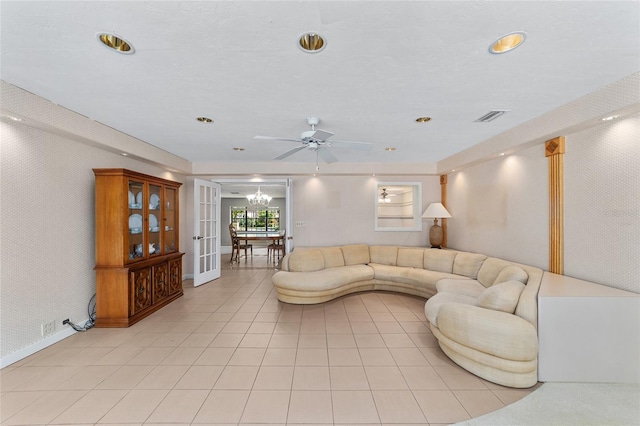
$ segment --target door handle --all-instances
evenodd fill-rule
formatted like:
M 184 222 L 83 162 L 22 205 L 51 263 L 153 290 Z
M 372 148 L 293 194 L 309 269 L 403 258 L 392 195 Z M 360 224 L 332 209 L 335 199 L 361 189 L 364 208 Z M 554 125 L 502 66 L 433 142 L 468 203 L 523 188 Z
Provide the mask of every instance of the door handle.
M 193 240 L 200 240 L 204 238 L 204 237 L 199 236 L 195 236 L 194 235 Z

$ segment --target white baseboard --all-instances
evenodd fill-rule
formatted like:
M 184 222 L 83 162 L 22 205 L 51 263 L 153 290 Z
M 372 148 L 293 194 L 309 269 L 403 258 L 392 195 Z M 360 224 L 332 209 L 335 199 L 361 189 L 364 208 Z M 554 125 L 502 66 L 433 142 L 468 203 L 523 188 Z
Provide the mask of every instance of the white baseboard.
M 63 330 L 45 337 L 36 343 L 0 358 L 0 368 L 4 368 L 29 356 L 34 354 L 43 349 L 61 341 L 77 332 L 71 326 L 66 326 Z M 88 319 L 79 324 L 82 327 L 90 320 Z

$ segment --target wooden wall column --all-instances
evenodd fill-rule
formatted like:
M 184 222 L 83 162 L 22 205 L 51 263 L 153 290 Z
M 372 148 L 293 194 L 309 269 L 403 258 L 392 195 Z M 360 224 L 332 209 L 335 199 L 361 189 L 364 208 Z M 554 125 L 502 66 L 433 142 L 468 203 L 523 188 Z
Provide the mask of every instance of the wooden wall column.
M 560 136 L 545 142 L 545 156 L 548 157 L 549 169 L 549 271 L 558 274 L 563 274 L 563 260 L 564 238 L 563 228 L 564 214 L 564 185 L 563 156 L 565 152 L 565 140 L 563 136 Z
M 441 202 L 446 209 L 447 205 L 447 175 L 440 175 L 441 195 Z M 442 247 L 447 247 L 447 219 L 442 217 L 441 221 L 441 225 L 443 232 L 443 240 Z

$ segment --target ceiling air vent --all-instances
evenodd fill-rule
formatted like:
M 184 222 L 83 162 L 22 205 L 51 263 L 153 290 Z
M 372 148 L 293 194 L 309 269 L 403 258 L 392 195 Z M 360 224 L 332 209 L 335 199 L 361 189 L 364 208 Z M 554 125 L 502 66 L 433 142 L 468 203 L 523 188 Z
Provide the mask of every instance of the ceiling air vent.
M 492 111 L 475 120 L 475 122 L 488 122 L 492 121 L 497 118 L 509 111 L 510 110 L 492 110 Z

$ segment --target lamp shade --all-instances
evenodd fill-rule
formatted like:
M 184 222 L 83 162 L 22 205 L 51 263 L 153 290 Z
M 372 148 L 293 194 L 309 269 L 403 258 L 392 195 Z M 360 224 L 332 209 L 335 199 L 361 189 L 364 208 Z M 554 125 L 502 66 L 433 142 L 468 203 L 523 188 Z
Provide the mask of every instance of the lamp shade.
M 422 215 L 422 218 L 450 218 L 452 217 L 445 207 L 440 203 L 431 203 Z

